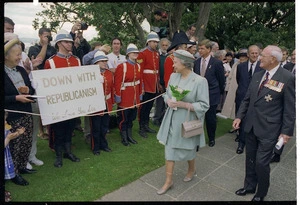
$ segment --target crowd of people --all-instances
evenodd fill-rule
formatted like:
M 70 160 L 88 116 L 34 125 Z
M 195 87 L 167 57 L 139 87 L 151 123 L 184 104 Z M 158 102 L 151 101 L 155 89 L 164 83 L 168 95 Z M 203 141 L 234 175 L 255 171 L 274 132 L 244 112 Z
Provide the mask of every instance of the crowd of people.
M 6 112 L 6 121 L 9 126 L 5 126 L 5 179 L 10 179 L 14 184 L 26 186 L 30 183 L 20 175 L 37 172 L 31 165 L 42 166 L 44 162 L 36 157 L 38 136 L 49 141 L 49 146 L 55 153 L 54 167 L 59 168 L 63 167 L 63 157 L 77 163 L 81 161 L 72 151 L 72 138 L 75 128 L 83 131 L 91 146 L 91 152 L 97 157 L 101 151 L 112 152 L 105 135 L 109 132 L 110 113 L 115 105 L 117 110 L 116 120 L 120 134 L 120 142 L 125 146 L 138 144 L 137 136 L 147 138 L 149 133 L 155 134 L 156 130 L 151 127 L 149 122 L 159 127 L 157 138 L 165 147 L 166 171 L 166 181 L 157 194 L 165 194 L 173 185 L 172 177 L 175 161 L 188 161 L 187 173 L 183 180 L 188 183 L 196 175 L 195 164 L 196 152 L 206 144 L 203 132 L 189 138 L 182 138 L 181 125 L 186 119 L 182 116 L 189 114 L 189 120 L 199 119 L 208 132 L 208 147 L 214 147 L 217 124 L 217 115 L 233 119 L 233 129 L 228 132 L 236 133 L 237 148 L 236 153 L 242 155 L 246 146 L 246 174 L 244 187 L 236 192 L 237 196 L 256 192 L 253 201 L 260 201 L 266 196 L 269 186 L 270 162 L 280 162 L 280 155 L 284 146 L 279 150 L 274 148 L 278 139 L 282 137 L 285 144 L 293 134 L 295 121 L 295 49 L 289 59 L 289 49 L 271 45 L 261 48 L 261 44 L 253 44 L 246 48 L 241 48 L 237 52 L 226 49 L 221 50 L 217 42 L 206 39 L 199 41 L 195 35 L 196 28 L 195 24 L 189 26 L 187 31 L 177 30 L 169 40 L 167 27 L 162 20 L 168 16 L 166 12 L 154 11 L 152 31 L 147 34 L 146 47 L 139 49 L 133 42 L 127 45 L 125 55 L 122 54 L 123 43 L 119 37 L 112 38 L 111 45 L 96 42 L 90 45 L 83 37 L 84 28 L 82 23 L 76 22 L 70 31 L 62 30 L 57 32 L 55 39 L 52 39 L 51 31 L 47 28 L 39 28 L 39 42 L 29 48 L 28 53 L 24 57 L 19 37 L 14 32 L 14 21 L 5 16 L 4 27 L 5 37 L 4 41 L 5 55 L 5 109 L 21 112 Z M 29 97 L 35 93 L 35 84 L 31 83 L 33 70 L 56 69 L 83 65 L 99 65 L 99 74 L 104 78 L 103 87 L 106 109 L 91 116 L 66 120 L 45 126 L 42 125 L 40 116 L 27 114 L 32 113 L 39 114 L 38 101 Z M 170 85 L 189 94 L 176 101 Z M 139 133 L 133 133 L 133 121 L 137 119 L 139 123 Z M 6 190 L 6 200 L 10 200 L 11 194 Z M 152 120 L 150 116 L 153 105 L 155 109 Z M 81 119 L 84 119 L 84 128 L 81 128 Z M 54 40 L 54 47 L 49 43 Z

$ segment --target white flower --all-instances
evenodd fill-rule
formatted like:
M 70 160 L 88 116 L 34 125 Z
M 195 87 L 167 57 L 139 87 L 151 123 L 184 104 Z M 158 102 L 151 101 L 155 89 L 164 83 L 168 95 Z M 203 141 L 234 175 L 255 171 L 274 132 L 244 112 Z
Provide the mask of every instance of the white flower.
M 181 95 L 183 91 L 184 90 L 178 87 L 176 89 Z

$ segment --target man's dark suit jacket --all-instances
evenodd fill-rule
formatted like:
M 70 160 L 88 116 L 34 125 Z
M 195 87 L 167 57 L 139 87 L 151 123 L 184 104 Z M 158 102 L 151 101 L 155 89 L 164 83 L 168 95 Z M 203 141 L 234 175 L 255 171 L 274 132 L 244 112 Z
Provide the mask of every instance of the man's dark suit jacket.
M 18 91 L 11 80 L 8 75 L 4 71 L 4 83 L 5 103 L 4 105 L 5 109 L 21 111 L 29 112 L 33 112 L 32 111 L 31 103 L 24 103 L 17 101 L 16 100 L 16 95 L 20 95 Z M 23 78 L 24 82 L 27 87 L 29 87 L 29 95 L 33 95 L 35 91 L 32 87 L 31 84 L 30 80 L 27 73 L 23 67 L 17 66 L 16 68 L 18 72 L 20 72 Z M 20 113 L 8 112 L 7 122 L 9 122 L 17 119 L 22 116 L 24 116 L 24 114 Z
M 276 140 L 281 133 L 290 136 L 294 135 L 293 134 L 295 119 L 295 76 L 287 70 L 280 67 L 271 79 L 285 84 L 284 85 L 281 91 L 275 91 L 266 87 L 262 89 L 259 95 L 257 95 L 260 83 L 265 71 L 263 70 L 253 75 L 252 80 L 250 83 L 249 88 L 237 114 L 237 118 L 242 119 L 245 117 L 245 122 L 244 132 L 249 133 L 253 127 L 254 135 L 261 139 Z
M 284 68 L 291 72 L 292 72 L 293 68 L 295 64 L 291 62 L 286 63 L 283 67 Z
M 216 105 L 220 103 L 221 94 L 225 93 L 224 92 L 225 84 L 225 78 L 224 69 L 222 61 L 219 60 L 211 56 L 207 66 L 206 72 L 204 77 L 207 79 L 209 88 L 209 97 L 210 105 Z M 201 71 L 200 73 L 201 58 L 198 58 L 194 63 L 194 69 L 193 69 L 196 74 L 200 75 Z
M 250 61 L 245 61 L 247 62 L 240 63 L 237 67 L 236 79 L 238 86 L 236 92 L 236 99 L 235 97 L 236 108 L 238 109 L 242 101 L 246 94 L 251 79 L 249 79 L 248 68 L 248 62 Z M 258 61 L 254 70 L 254 72 L 253 74 L 257 72 L 262 70 L 260 67 L 260 62 Z

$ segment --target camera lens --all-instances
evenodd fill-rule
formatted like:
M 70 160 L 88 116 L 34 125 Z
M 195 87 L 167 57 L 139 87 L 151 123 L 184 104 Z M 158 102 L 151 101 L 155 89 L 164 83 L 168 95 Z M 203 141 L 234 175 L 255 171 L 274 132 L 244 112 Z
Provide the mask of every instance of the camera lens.
M 53 40 L 52 36 L 47 36 L 49 42 Z

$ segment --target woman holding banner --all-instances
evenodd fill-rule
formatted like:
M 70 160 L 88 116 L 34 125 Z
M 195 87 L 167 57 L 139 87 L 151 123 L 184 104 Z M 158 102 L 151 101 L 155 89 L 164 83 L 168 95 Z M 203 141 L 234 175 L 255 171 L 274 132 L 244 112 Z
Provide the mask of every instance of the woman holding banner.
M 30 173 L 34 173 L 34 171 L 26 169 L 26 166 L 28 161 L 28 157 L 30 153 L 32 144 L 32 136 L 33 126 L 32 115 L 23 113 L 21 112 L 26 112 L 31 113 L 32 111 L 31 103 L 35 102 L 27 97 L 34 94 L 34 89 L 32 88 L 30 80 L 26 71 L 23 67 L 18 66 L 21 59 L 21 55 L 22 51 L 19 39 L 15 38 L 9 40 L 8 41 L 6 37 L 4 44 L 5 65 L 4 80 L 5 85 L 4 87 L 5 99 L 5 103 L 4 108 L 9 110 L 13 110 L 16 112 L 9 112 L 6 121 L 11 127 L 10 131 L 13 133 L 17 131 L 21 127 L 25 127 L 25 132 L 19 135 L 22 135 L 16 139 L 10 141 L 9 144 L 13 162 L 14 165 L 15 177 L 11 179 L 15 184 L 24 186 L 29 184 L 20 174 Z

